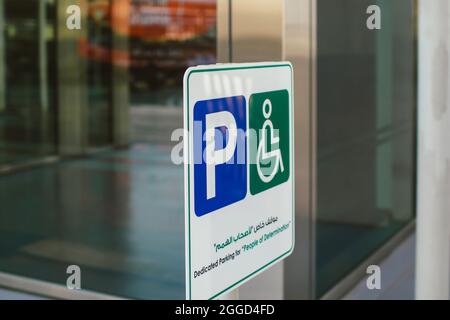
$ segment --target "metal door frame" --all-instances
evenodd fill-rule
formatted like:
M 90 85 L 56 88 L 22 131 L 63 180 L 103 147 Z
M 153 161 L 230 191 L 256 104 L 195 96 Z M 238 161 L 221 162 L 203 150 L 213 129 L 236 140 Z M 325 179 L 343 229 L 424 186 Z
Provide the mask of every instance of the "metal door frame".
M 288 60 L 294 65 L 295 155 L 296 238 L 295 251 L 283 263 L 284 270 L 283 275 L 284 279 L 283 288 L 285 299 L 315 299 L 316 242 L 317 176 L 317 46 L 317 0 L 284 0 L 280 1 L 266 0 L 218 0 L 217 14 L 218 18 L 217 46 L 219 62 L 247 62 Z M 345 277 L 320 298 L 325 299 L 333 299 L 340 298 L 366 275 L 366 266 L 381 261 L 403 240 L 414 230 L 415 221 L 411 221 L 400 231 L 357 266 Z M 271 41 L 277 49 L 265 52 L 264 41 Z
M 316 0 L 286 0 L 282 1 L 264 0 L 218 0 L 217 13 L 218 20 L 217 25 L 217 46 L 219 62 L 238 62 L 275 61 L 286 60 L 291 62 L 294 68 L 294 80 L 295 92 L 294 96 L 295 130 L 295 154 L 296 240 L 295 249 L 291 256 L 283 262 L 283 290 L 285 299 L 314 299 L 315 241 L 315 226 L 316 144 L 315 123 L 316 125 L 315 50 L 315 34 Z

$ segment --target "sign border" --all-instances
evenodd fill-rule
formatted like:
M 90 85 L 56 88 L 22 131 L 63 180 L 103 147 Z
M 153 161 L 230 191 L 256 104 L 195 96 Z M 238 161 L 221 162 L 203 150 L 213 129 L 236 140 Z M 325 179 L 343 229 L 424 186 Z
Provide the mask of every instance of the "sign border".
M 198 66 L 188 68 L 184 77 L 184 81 L 186 85 L 186 94 L 183 98 L 186 104 L 186 115 L 185 119 L 187 128 L 186 134 L 188 134 L 187 143 L 187 156 L 184 157 L 187 168 L 187 205 L 185 209 L 185 215 L 187 212 L 188 240 L 185 246 L 188 250 L 189 270 L 189 275 L 185 278 L 189 278 L 189 287 L 186 279 L 185 285 L 190 289 L 188 291 L 186 287 L 186 297 L 188 292 L 190 293 L 186 300 L 192 300 L 192 278 L 191 247 L 191 225 L 190 180 L 190 166 L 188 162 L 190 158 L 190 123 L 189 119 L 190 115 L 189 92 L 189 80 L 191 75 L 195 73 L 200 73 L 213 71 L 218 72 L 222 71 L 266 68 L 289 67 L 291 79 L 290 109 L 291 141 L 290 141 L 292 149 L 290 153 L 291 175 L 293 195 L 292 198 L 292 244 L 290 249 L 276 258 L 224 289 L 207 299 L 212 300 L 216 298 L 239 285 L 239 284 L 287 256 L 293 252 L 295 245 L 295 173 L 294 156 L 295 152 L 294 109 L 293 104 L 294 98 L 294 84 L 292 63 L 288 62 L 271 62 L 267 64 L 261 63 L 245 63 L 239 64 L 235 63 L 228 66 L 219 64 L 213 65 L 217 67 L 212 69 L 210 65 L 203 68 Z

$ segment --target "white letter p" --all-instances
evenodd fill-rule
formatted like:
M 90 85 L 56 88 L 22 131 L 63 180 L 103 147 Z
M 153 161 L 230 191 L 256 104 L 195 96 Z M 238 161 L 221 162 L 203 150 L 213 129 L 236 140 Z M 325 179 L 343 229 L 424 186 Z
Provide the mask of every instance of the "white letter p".
M 205 148 L 206 176 L 207 200 L 216 197 L 216 166 L 227 163 L 232 158 L 236 149 L 237 141 L 237 125 L 234 116 L 228 110 L 215 113 L 207 114 L 205 121 L 206 146 Z M 216 133 L 221 131 L 215 130 L 221 127 L 225 127 L 228 132 L 228 137 L 226 145 L 223 149 L 216 150 Z

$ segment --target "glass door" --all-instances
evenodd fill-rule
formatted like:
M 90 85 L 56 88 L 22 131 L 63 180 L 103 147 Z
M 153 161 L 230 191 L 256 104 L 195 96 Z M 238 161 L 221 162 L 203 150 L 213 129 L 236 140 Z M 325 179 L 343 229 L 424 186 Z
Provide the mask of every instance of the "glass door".
M 366 10 L 374 1 L 362 0 L 317 0 L 317 190 L 316 239 L 316 296 L 320 297 L 340 281 L 413 219 L 415 214 L 415 151 L 416 115 L 416 21 L 414 0 L 377 1 L 382 13 L 380 30 L 369 30 L 366 26 Z
M 55 67 L 51 62 L 55 56 L 55 5 L 50 1 L 39 1 L 35 0 L 27 1 L 1 0 L 0 5 L 0 166 L 32 161 L 56 153 L 55 72 Z

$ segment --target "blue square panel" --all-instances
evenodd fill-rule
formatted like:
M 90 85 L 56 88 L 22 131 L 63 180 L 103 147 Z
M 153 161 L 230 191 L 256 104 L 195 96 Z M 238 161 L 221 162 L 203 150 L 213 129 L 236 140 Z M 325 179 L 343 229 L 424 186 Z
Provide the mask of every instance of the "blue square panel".
M 194 163 L 194 190 L 195 214 L 199 217 L 215 211 L 219 209 L 237 202 L 245 198 L 247 193 L 247 185 L 246 114 L 246 100 L 244 95 L 196 102 L 194 109 L 193 141 Z

